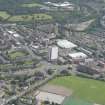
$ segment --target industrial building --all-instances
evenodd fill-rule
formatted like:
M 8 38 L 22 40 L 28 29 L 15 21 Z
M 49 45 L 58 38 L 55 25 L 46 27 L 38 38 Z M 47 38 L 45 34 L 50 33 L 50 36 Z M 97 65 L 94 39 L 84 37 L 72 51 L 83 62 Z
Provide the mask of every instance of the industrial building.
M 76 47 L 78 46 L 73 43 L 67 40 L 63 39 L 64 40 L 60 39 L 57 41 L 57 45 L 62 48 L 67 49 L 71 49 Z
M 74 53 L 69 53 L 69 57 L 73 60 L 85 60 L 87 57 L 87 55 L 81 52 L 78 52 Z
M 59 55 L 62 56 L 67 56 L 73 49 L 77 47 L 78 46 L 73 43 L 67 40 L 63 39 L 59 39 L 57 42 L 57 44 L 59 48 Z
M 105 73 L 105 63 L 92 61 L 93 60 L 88 60 L 90 61 L 85 61 L 85 63 L 82 63 L 78 65 L 77 70 L 78 71 L 84 73 L 91 74 L 89 75 L 101 74 Z

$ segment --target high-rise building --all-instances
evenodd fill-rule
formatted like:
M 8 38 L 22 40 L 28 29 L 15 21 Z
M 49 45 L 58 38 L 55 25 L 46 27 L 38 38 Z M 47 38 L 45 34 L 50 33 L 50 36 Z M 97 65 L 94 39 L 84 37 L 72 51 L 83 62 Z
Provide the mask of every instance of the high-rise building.
M 58 58 L 58 47 L 56 46 L 52 47 L 50 47 L 48 53 L 49 53 L 48 57 L 49 55 L 49 61 L 56 61 Z

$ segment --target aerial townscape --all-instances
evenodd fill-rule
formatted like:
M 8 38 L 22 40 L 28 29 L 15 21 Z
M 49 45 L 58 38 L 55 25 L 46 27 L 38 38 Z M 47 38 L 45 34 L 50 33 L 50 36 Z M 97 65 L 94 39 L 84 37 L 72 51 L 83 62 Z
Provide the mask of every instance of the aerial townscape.
M 0 0 L 0 105 L 105 105 L 105 0 Z

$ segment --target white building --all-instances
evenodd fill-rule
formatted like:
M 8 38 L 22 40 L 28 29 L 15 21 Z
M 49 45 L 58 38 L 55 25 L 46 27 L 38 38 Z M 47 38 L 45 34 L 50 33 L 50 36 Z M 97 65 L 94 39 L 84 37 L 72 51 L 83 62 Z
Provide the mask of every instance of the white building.
M 20 35 L 14 31 L 8 31 L 8 33 L 15 37 L 20 37 Z
M 70 53 L 69 56 L 72 60 L 83 60 L 84 58 L 84 61 L 87 57 L 87 55 L 81 52 L 76 52 L 78 53 Z
M 48 4 L 52 6 L 59 7 L 66 7 L 73 6 L 75 5 L 69 2 L 58 3 L 46 2 L 44 3 L 47 4 Z
M 67 56 L 73 49 L 77 47 L 78 46 L 73 43 L 69 41 L 64 39 L 61 39 L 57 41 L 57 44 L 59 48 L 59 55 L 62 56 Z
M 102 105 L 100 104 L 93 104 L 96 105 Z
M 50 47 L 49 50 L 49 59 L 50 61 L 54 61 L 58 59 L 58 47 L 56 46 L 52 47 Z
M 69 41 L 64 39 L 65 40 L 61 40 L 61 39 L 57 41 L 57 45 L 62 48 L 69 49 L 71 49 L 76 47 L 78 46 L 73 43 Z

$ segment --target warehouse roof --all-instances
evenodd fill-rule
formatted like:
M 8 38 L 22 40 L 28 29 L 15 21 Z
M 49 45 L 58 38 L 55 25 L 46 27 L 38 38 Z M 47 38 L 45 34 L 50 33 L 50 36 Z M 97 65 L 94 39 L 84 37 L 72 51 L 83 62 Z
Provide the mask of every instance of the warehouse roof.
M 81 52 L 76 52 L 78 53 L 73 53 L 71 54 L 70 52 L 69 56 L 73 58 L 86 58 L 87 56 L 87 55 Z
M 58 46 L 62 48 L 74 48 L 78 46 L 73 43 L 67 40 L 58 40 L 57 43 Z

